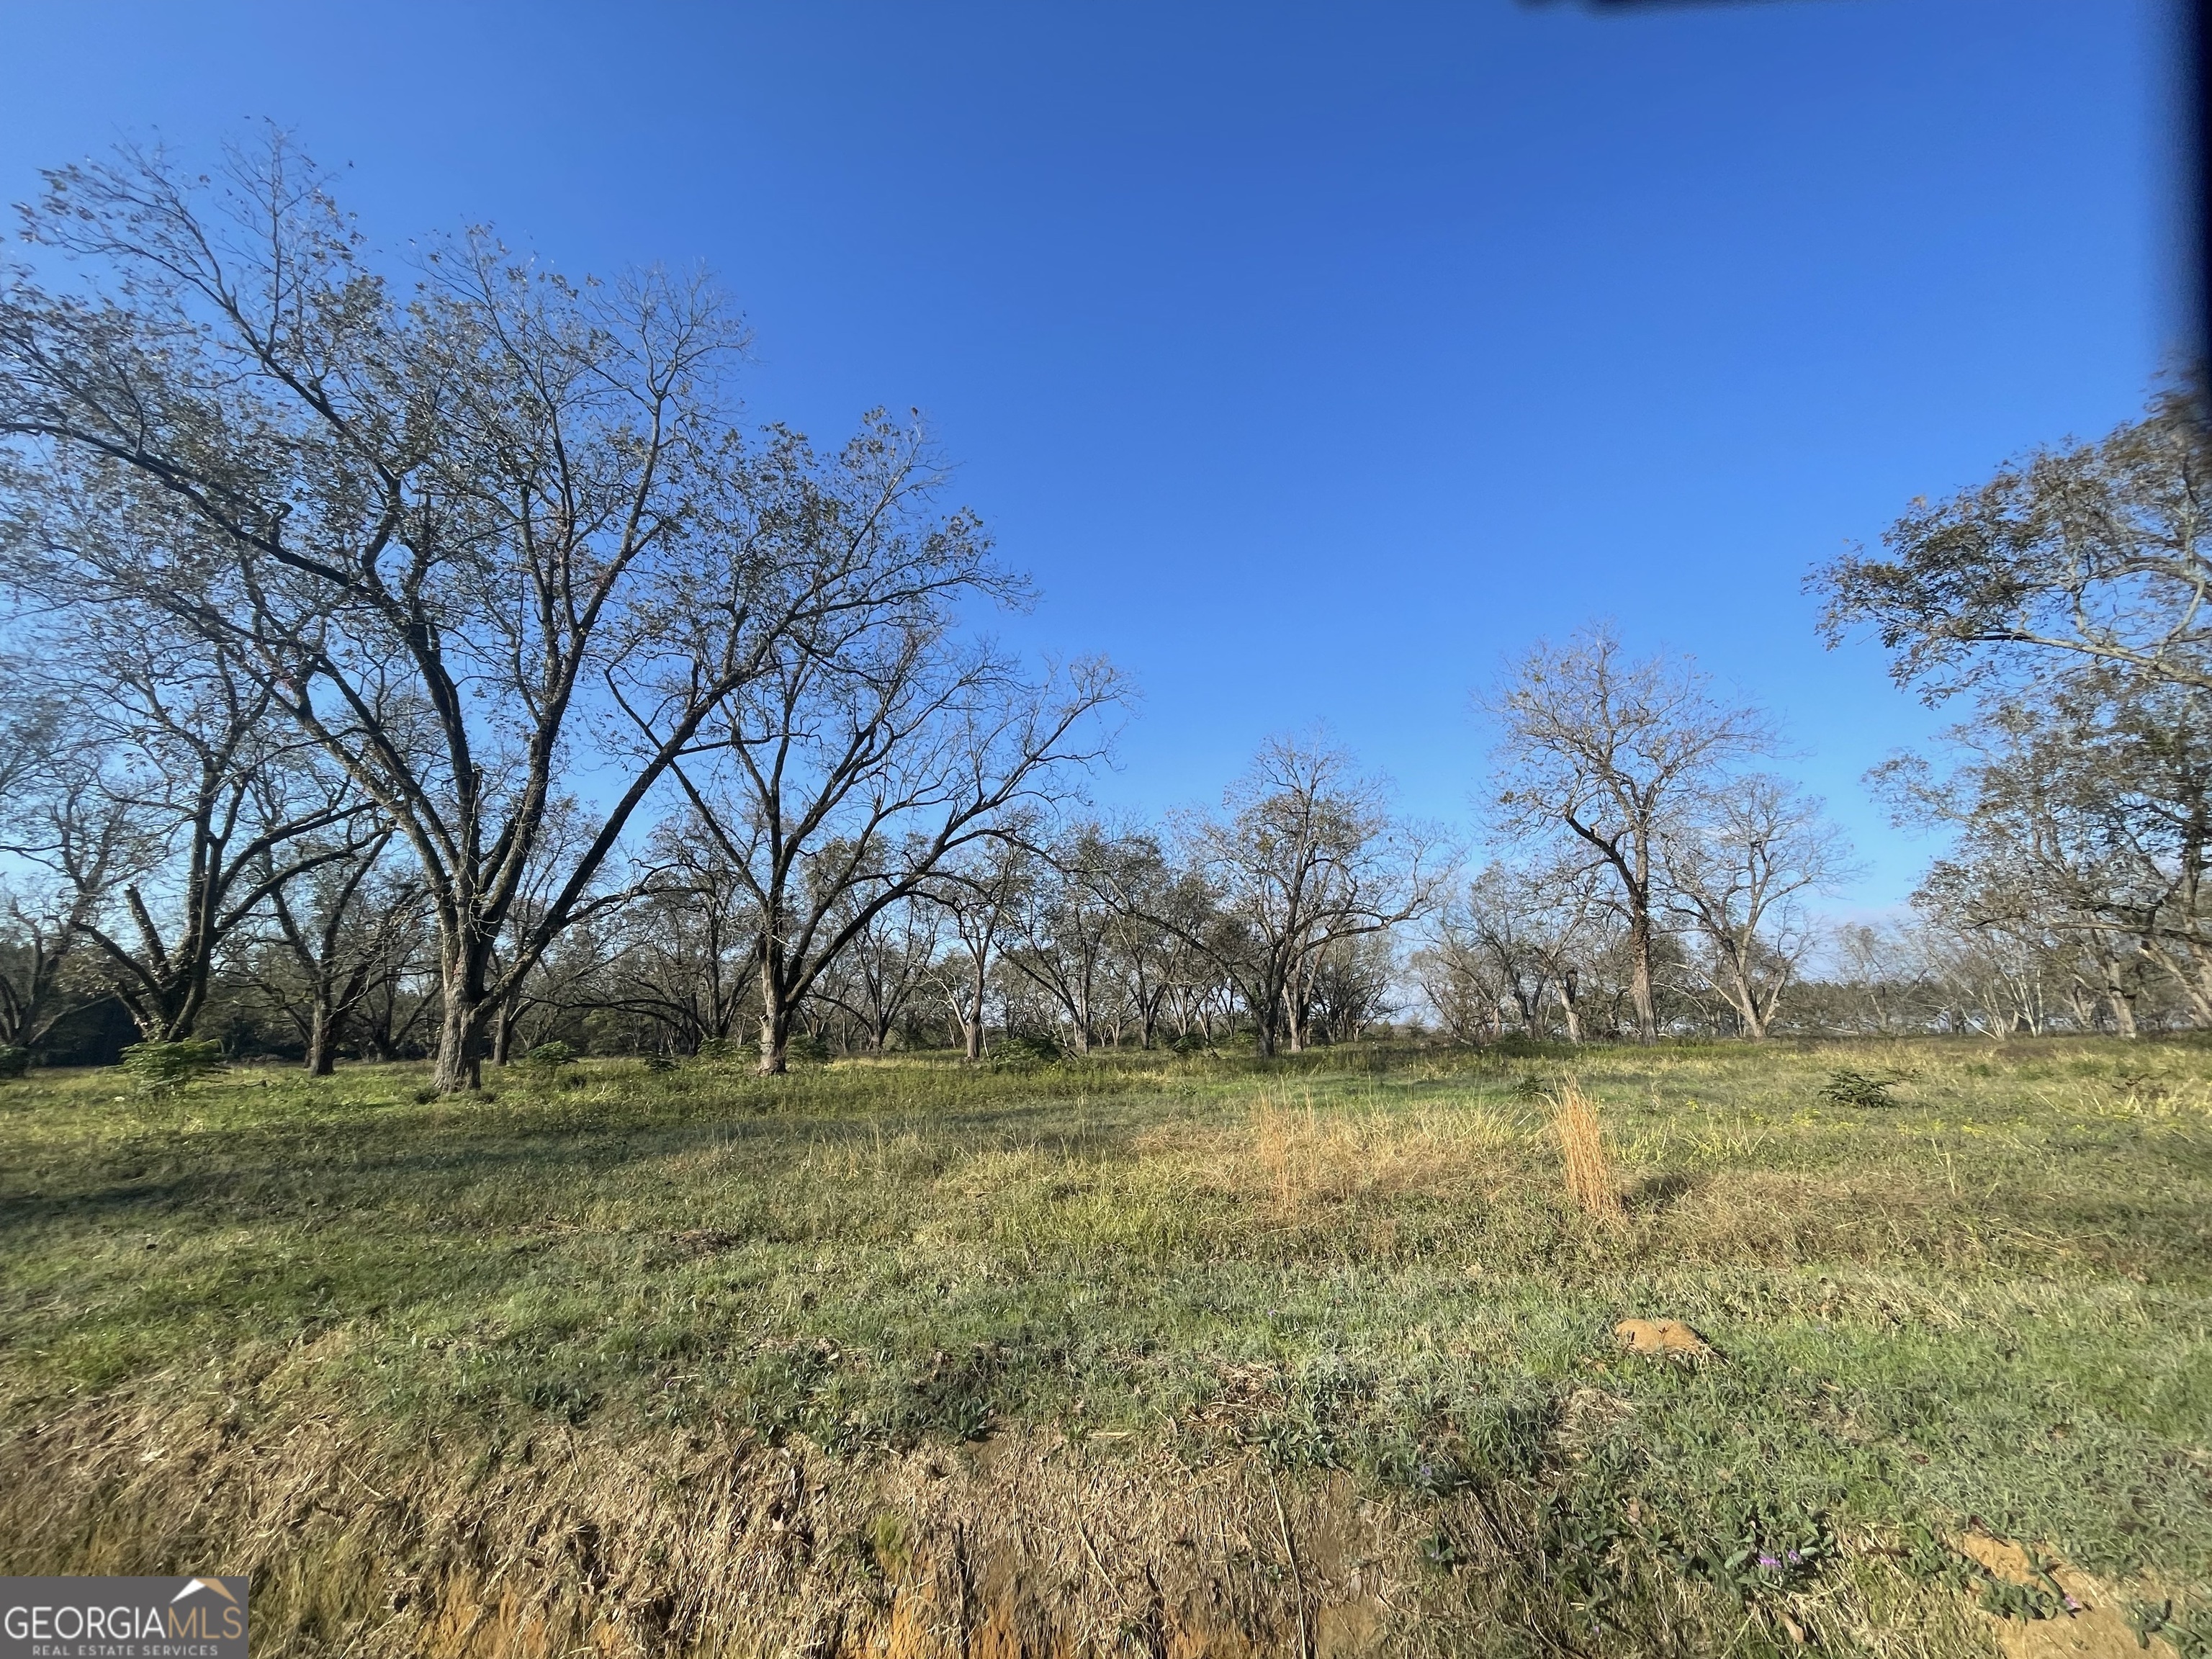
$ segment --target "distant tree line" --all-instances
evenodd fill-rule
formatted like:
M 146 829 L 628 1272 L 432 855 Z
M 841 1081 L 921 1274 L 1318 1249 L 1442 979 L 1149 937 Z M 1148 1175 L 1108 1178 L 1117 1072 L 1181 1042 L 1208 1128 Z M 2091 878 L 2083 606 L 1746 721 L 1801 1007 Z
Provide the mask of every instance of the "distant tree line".
M 0 270 L 0 1057 L 57 1059 L 201 1036 L 305 1061 L 428 1056 L 445 1091 L 540 1043 L 633 1054 L 747 1051 L 770 1073 L 809 1053 L 1248 1043 L 1273 1054 L 1415 1024 L 1470 1042 L 1513 1030 L 1575 1039 L 1827 1029 L 2136 1029 L 2212 1018 L 2212 957 L 2198 897 L 2205 843 L 2203 433 L 2180 392 L 2103 445 L 2039 457 L 1821 574 L 1832 635 L 1871 622 L 1908 685 L 1972 706 L 1948 766 L 1900 757 L 1877 781 L 1902 811 L 1960 826 L 1906 932 L 1850 931 L 1824 944 L 1809 906 L 1849 870 L 1820 805 L 1776 772 L 1772 724 L 1680 661 L 1632 659 L 1604 629 L 1528 653 L 1486 696 L 1498 744 L 1483 829 L 1494 855 L 1470 881 L 1462 848 L 1394 811 L 1386 788 L 1321 738 L 1269 743 L 1214 810 L 1115 823 L 1085 806 L 1083 778 L 1109 746 L 1124 686 L 1103 659 L 1031 666 L 971 630 L 978 609 L 1026 599 L 973 513 L 943 507 L 945 477 L 918 422 L 873 413 L 840 449 L 739 422 L 728 386 L 744 331 L 708 284 L 660 273 L 571 283 L 477 233 L 425 247 L 405 283 L 379 266 L 318 171 L 281 136 L 200 178 L 156 150 L 53 173 L 23 221 L 32 254 Z

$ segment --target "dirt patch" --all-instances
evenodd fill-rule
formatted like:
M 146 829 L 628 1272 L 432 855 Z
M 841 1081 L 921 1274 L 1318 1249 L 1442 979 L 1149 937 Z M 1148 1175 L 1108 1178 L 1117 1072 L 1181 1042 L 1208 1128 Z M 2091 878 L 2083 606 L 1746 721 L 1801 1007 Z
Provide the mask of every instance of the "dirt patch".
M 1971 1531 L 1952 1540 L 1958 1550 L 2002 1582 L 2051 1594 L 2074 1605 L 2059 1616 L 2035 1620 L 1987 1615 L 1993 1636 L 2008 1659 L 2136 1659 L 2145 1648 L 2118 1611 L 2123 1599 L 2117 1590 L 2045 1553 L 2032 1553 L 2018 1543 Z
M 1713 1357 L 1715 1350 L 1687 1324 L 1674 1319 L 1629 1318 L 1618 1322 L 1613 1332 L 1629 1353 L 1649 1357 L 1689 1361 Z

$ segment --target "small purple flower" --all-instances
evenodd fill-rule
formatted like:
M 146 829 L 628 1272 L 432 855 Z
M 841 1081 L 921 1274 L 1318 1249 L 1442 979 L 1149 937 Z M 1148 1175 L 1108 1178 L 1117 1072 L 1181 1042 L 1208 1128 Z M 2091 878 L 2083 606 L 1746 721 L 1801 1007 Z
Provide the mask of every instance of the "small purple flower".
M 1779 1571 L 1782 1567 L 1783 1564 L 1780 1559 L 1771 1553 L 1762 1552 L 1758 1558 L 1758 1565 L 1760 1569 L 1769 1571 Z
M 2081 1605 L 2069 1594 L 2063 1596 L 2065 1607 L 2069 1613 L 2077 1613 L 2082 1610 Z
M 1801 1553 L 1793 1549 L 1787 1552 L 1786 1558 L 1789 1564 L 1793 1566 L 1803 1565 L 1804 1558 Z

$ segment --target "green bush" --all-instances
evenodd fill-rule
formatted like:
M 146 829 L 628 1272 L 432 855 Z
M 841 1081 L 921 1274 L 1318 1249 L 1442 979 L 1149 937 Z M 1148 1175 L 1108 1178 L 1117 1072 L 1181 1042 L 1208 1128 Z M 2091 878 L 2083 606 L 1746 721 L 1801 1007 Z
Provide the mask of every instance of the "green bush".
M 1818 1091 L 1820 1099 L 1831 1104 L 1852 1108 L 1889 1108 L 1897 1103 L 1889 1092 L 1890 1083 L 1850 1069 L 1838 1069 Z
M 574 1064 L 578 1057 L 576 1050 L 566 1042 L 554 1041 L 533 1046 L 524 1056 L 525 1064 L 537 1069 L 555 1072 Z
M 1524 1033 L 1509 1031 L 1483 1047 L 1486 1053 L 1495 1057 L 1508 1059 L 1528 1059 L 1547 1057 L 1549 1052 L 1547 1043 Z
M 176 1042 L 143 1042 L 124 1048 L 118 1063 L 143 1094 L 159 1095 L 174 1092 L 197 1079 L 226 1069 L 219 1042 L 205 1039 L 188 1039 Z
M 0 1079 L 17 1079 L 24 1076 L 28 1068 L 29 1049 L 21 1046 L 0 1046 Z
M 725 1061 L 755 1056 L 757 1053 L 757 1045 L 746 1040 L 724 1037 L 711 1037 L 700 1041 L 696 1052 L 699 1059 L 714 1062 Z
M 1028 1070 L 1058 1063 L 1063 1057 L 1060 1043 L 1051 1035 L 1025 1034 L 1009 1035 L 993 1047 L 988 1060 L 994 1067 L 1002 1070 Z

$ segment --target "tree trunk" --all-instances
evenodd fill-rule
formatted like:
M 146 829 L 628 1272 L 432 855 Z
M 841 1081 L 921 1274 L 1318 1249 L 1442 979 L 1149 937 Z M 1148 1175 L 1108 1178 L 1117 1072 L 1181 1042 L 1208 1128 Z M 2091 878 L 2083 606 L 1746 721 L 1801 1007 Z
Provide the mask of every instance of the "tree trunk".
M 2106 1000 L 2112 1014 L 2117 1035 L 2124 1040 L 2135 1040 L 2138 1035 L 2133 1008 L 2134 997 L 2124 989 L 2119 973 L 2108 966 Z
M 1647 1043 L 1656 1041 L 1657 1027 L 1651 971 L 1652 927 L 1648 910 L 1640 902 L 1632 908 L 1629 933 L 1632 960 L 1631 992 L 1636 1014 L 1638 1042 Z
M 758 1071 L 764 1075 L 781 1075 L 787 1073 L 787 1054 L 793 1015 L 781 972 L 784 964 L 781 945 L 772 931 L 763 936 L 759 952 L 760 969 L 759 985 L 763 1010 L 761 1017 Z
M 484 1027 L 492 1012 L 484 996 L 484 981 L 489 958 L 489 941 L 464 943 L 449 951 L 442 965 L 442 1017 L 432 1086 L 441 1094 L 481 1088 L 482 1050 Z
M 964 1058 L 969 1063 L 977 1063 L 983 1058 L 985 1007 L 988 986 L 987 973 L 979 963 L 974 983 L 974 993 L 968 1018 L 963 1027 Z
M 479 997 L 466 994 L 463 988 L 447 987 L 432 1086 L 441 1094 L 478 1089 L 481 1085 L 481 1043 L 484 1012 Z
M 317 1078 L 331 1076 L 334 1073 L 337 1036 L 337 1022 L 326 1001 L 319 1000 L 313 1009 L 307 1045 L 306 1063 L 309 1076 Z
M 788 1071 L 787 1052 L 792 1024 L 791 1012 L 776 1000 L 770 999 L 769 1010 L 762 1018 L 758 1071 L 764 1075 L 782 1075 Z

